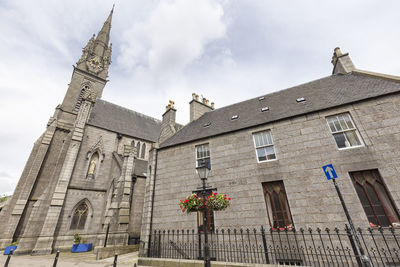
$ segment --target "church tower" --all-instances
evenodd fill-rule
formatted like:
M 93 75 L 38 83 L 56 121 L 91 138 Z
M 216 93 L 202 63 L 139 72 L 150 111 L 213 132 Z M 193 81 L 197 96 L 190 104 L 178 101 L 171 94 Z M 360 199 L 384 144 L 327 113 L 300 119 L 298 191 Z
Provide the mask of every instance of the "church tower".
M 57 106 L 54 114 L 49 120 L 46 130 L 35 143 L 10 202 L 2 211 L 0 215 L 0 250 L 14 241 L 19 241 L 17 254 L 23 254 L 29 253 L 36 254 L 44 254 L 51 253 L 56 239 L 61 216 L 64 211 L 68 188 L 84 136 L 85 128 L 94 105 L 97 99 L 101 98 L 102 92 L 107 81 L 108 71 L 111 60 L 111 44 L 109 44 L 113 8 L 97 36 L 93 35 L 83 50 L 81 57 L 74 67 L 72 78 L 62 104 Z
M 109 66 L 111 62 L 112 44 L 109 44 L 111 25 L 114 6 L 109 15 L 102 28 L 97 35 L 97 37 L 93 34 L 87 44 L 82 50 L 82 55 L 74 67 L 71 82 L 68 89 L 61 106 L 62 111 L 76 114 L 78 111 L 82 101 L 82 97 L 85 91 L 89 90 L 94 93 L 95 93 L 97 98 L 101 98 L 104 86 L 107 82 L 108 72 Z

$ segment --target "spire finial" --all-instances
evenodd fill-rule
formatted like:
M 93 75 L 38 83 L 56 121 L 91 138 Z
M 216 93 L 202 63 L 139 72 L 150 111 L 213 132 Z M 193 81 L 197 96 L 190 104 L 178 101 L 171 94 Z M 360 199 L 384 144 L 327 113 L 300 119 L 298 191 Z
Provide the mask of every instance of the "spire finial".
M 102 28 L 98 34 L 96 40 L 96 42 L 102 42 L 107 45 L 108 45 L 110 32 L 111 26 L 112 17 L 114 9 L 115 4 L 114 4 L 110 13 Z

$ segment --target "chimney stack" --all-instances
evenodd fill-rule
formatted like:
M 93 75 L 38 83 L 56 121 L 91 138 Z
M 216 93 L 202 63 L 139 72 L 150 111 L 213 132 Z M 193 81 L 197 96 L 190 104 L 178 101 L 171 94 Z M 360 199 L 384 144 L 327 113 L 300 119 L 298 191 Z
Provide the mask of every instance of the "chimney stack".
M 209 100 L 203 97 L 201 101 L 200 102 L 199 97 L 197 94 L 193 93 L 192 96 L 192 100 L 189 102 L 190 106 L 190 122 L 197 119 L 203 115 L 205 113 L 214 110 L 214 104 L 212 101 L 211 106 Z
M 336 47 L 333 54 L 331 63 L 332 63 L 334 67 L 332 73 L 333 74 L 346 74 L 351 72 L 356 69 L 351 59 L 350 58 L 348 53 L 342 54 L 342 53 L 339 47 Z
M 161 143 L 173 135 L 176 131 L 175 127 L 176 121 L 176 110 L 174 107 L 174 101 L 170 100 L 169 99 L 169 103 L 166 107 L 166 111 L 162 116 L 162 121 L 161 130 L 158 142 Z

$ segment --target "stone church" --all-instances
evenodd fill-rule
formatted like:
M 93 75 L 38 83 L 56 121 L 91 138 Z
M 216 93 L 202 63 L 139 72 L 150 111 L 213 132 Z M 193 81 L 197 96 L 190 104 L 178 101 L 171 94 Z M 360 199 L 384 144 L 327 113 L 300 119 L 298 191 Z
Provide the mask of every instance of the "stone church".
M 134 242 L 139 240 L 149 150 L 154 142 L 158 142 L 162 125 L 161 121 L 100 99 L 107 81 L 108 71 L 111 62 L 112 46 L 109 40 L 113 10 L 109 16 L 97 36 L 93 35 L 83 49 L 81 57 L 74 67 L 71 81 L 62 103 L 56 107 L 54 115 L 50 117 L 45 131 L 34 144 L 33 148 L 11 200 L 0 216 L 0 243 L 2 249 L 14 241 L 19 241 L 18 253 L 27 253 L 38 254 L 51 253 L 55 248 L 70 247 L 73 242 L 73 234 L 78 233 L 85 239 L 95 245 L 103 245 L 106 229 L 109 225 L 109 234 L 108 244 L 125 244 Z
M 193 94 L 190 103 L 190 123 L 184 126 L 175 123 L 176 111 L 171 100 L 161 121 L 100 99 L 106 84 L 112 49 L 109 39 L 113 10 L 99 32 L 90 39 L 73 71 L 71 82 L 63 100 L 49 120 L 45 131 L 35 143 L 11 200 L 0 214 L 0 249 L 14 241 L 19 241 L 17 253 L 46 254 L 58 249 L 70 249 L 75 232 L 95 246 L 103 246 L 107 227 L 110 233 L 107 245 L 120 245 L 142 241 L 141 254 L 145 255 L 153 229 L 199 229 L 203 226 L 198 214 L 185 215 L 180 212 L 179 201 L 197 188 L 200 182 L 195 171 L 199 161 L 206 161 L 212 167 L 208 184 L 232 197 L 231 207 L 225 211 L 215 212 L 206 227 L 211 230 L 222 227 L 258 227 L 262 225 L 272 228 L 315 227 L 334 227 L 346 223 L 346 218 L 332 183 L 327 182 L 320 167 L 332 162 L 340 178 L 338 182 L 355 224 L 360 227 L 377 226 L 398 227 L 400 222 L 399 152 L 400 134 L 400 78 L 357 69 L 348 55 L 336 47 L 332 58 L 333 70 L 331 75 L 314 81 L 217 109 L 206 99 Z

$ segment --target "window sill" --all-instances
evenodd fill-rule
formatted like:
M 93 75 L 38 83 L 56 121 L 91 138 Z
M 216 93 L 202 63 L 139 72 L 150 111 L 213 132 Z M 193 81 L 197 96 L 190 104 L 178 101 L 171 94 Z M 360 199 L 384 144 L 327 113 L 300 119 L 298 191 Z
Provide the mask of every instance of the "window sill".
M 273 159 L 269 160 L 259 161 L 257 159 L 257 163 L 261 163 L 272 162 L 279 160 L 277 159 Z
M 365 145 L 358 145 L 360 146 L 355 146 L 340 148 L 338 148 L 339 151 L 343 151 L 350 150 L 352 149 L 365 147 Z

